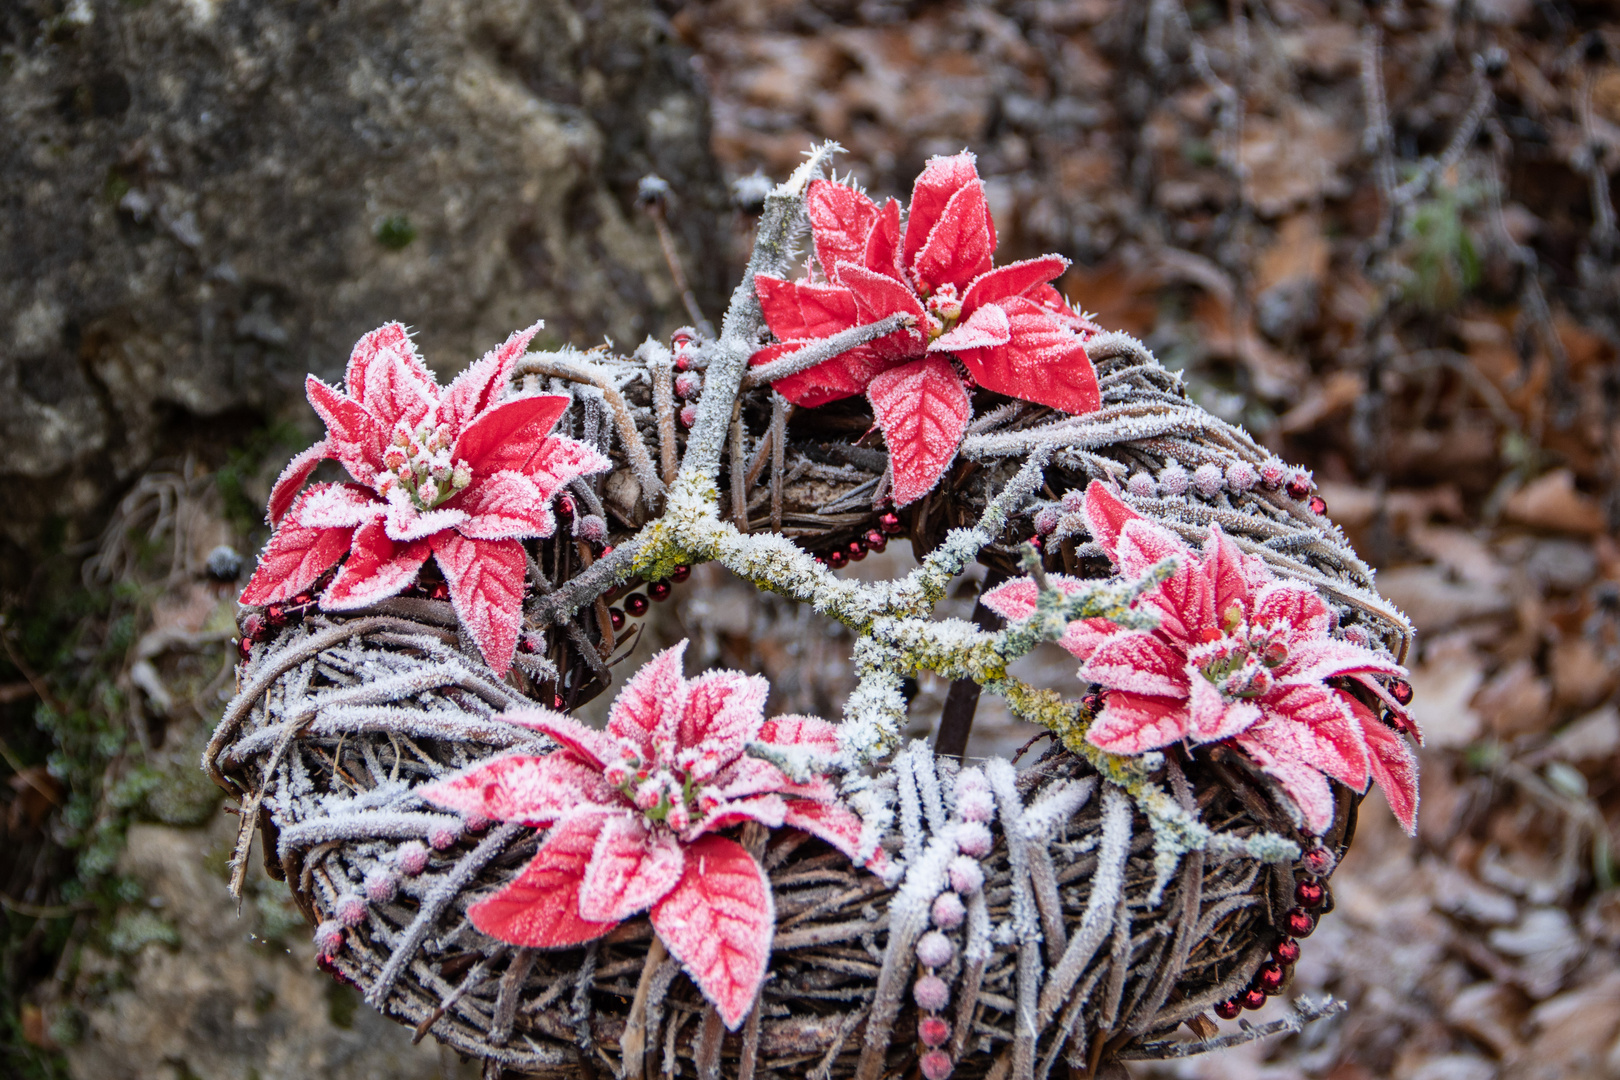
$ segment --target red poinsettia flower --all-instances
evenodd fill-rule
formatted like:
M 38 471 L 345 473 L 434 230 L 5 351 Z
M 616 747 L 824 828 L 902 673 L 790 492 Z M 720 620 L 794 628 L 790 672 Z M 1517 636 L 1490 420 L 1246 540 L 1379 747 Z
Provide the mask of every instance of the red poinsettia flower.
M 1088 731 L 1087 740 L 1110 753 L 1137 754 L 1182 740 L 1194 743 L 1230 740 L 1277 780 L 1301 810 L 1308 828 L 1318 834 L 1331 823 L 1333 804 L 1328 777 L 1364 792 L 1370 779 L 1379 784 L 1404 828 L 1413 833 L 1418 799 L 1416 761 L 1403 739 L 1356 697 L 1328 681 L 1349 679 L 1372 691 L 1390 709 L 1398 726 L 1417 735 L 1412 718 L 1374 677 L 1405 678 L 1405 669 L 1375 651 L 1331 636 L 1331 610 L 1310 586 L 1277 579 L 1259 557 L 1246 555 L 1214 524 L 1200 556 L 1165 528 L 1136 514 L 1100 481 L 1091 482 L 1083 507 L 1091 532 L 1122 574 L 1135 577 L 1165 558 L 1177 559 L 1175 572 L 1141 599 L 1161 620 L 1155 630 L 1128 630 L 1101 618 L 1071 622 L 1060 644 L 1082 660 L 1080 677 L 1106 688 L 1105 704 Z M 1024 618 L 1036 609 L 1034 581 L 1019 578 L 986 593 L 984 603 L 1008 619 Z M 1084 587 L 1078 579 L 1057 576 L 1051 580 L 1067 594 Z
M 822 776 L 796 783 L 774 765 L 743 752 L 751 741 L 830 756 L 837 753 L 836 730 L 827 721 L 798 715 L 765 719 L 766 679 L 730 671 L 712 671 L 690 681 L 681 676 L 684 642 L 655 656 L 630 679 L 612 705 L 606 731 L 592 730 L 569 716 L 538 708 L 508 713 L 505 718 L 553 736 L 563 747 L 543 756 L 512 755 L 479 765 L 424 789 L 422 797 L 445 808 L 551 829 L 533 860 L 510 884 L 468 910 L 475 927 L 502 941 L 535 948 L 567 948 L 601 937 L 621 921 L 645 910 L 662 941 L 733 1029 L 744 1019 L 764 977 L 774 925 L 774 906 L 765 872 L 739 843 L 716 833 L 745 821 L 803 829 L 856 859 L 862 820 L 839 802 L 833 785 Z
M 506 672 L 518 638 L 526 562 L 521 538 L 550 536 L 555 527 L 550 501 L 572 479 L 611 467 L 608 459 L 580 442 L 548 434 L 571 400 L 564 395 L 506 397 L 510 371 L 541 324 L 519 331 L 442 389 L 420 358 L 403 325 L 391 322 L 359 340 L 347 365 L 345 394 L 310 375 L 306 396 L 327 427 L 326 438 L 292 460 L 273 486 L 267 520 L 276 528 L 241 599 L 244 604 L 261 605 L 287 600 L 309 588 L 342 559 L 342 567 L 318 599 L 322 609 L 340 611 L 364 607 L 406 589 L 431 555 L 443 572 L 454 608 L 494 671 Z M 322 459 L 340 461 L 354 482 L 303 486 Z
M 911 315 L 915 324 L 774 383 L 777 390 L 797 405 L 812 406 L 866 392 L 892 457 L 894 501 L 903 505 L 930 491 L 953 458 L 972 414 L 966 386 L 945 354 L 956 356 L 978 386 L 1076 414 L 1100 407 L 1099 385 L 1082 343 L 1099 328 L 1075 313 L 1050 284 L 1069 264 L 1056 254 L 992 269 L 997 237 L 972 153 L 932 158 L 915 184 L 904 228 L 899 204 L 891 199 L 881 207 L 849 185 L 819 179 L 808 186 L 807 205 L 819 273 L 795 283 L 764 275 L 755 278 L 764 317 L 779 342 L 755 354 L 750 363 L 763 366 L 815 340 L 896 314 Z

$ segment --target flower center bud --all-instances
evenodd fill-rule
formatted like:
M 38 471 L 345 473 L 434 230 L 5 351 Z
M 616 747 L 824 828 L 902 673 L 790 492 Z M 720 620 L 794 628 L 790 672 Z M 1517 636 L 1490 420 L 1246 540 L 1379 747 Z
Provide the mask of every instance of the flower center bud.
M 962 301 L 954 284 L 948 283 L 942 285 L 926 298 L 927 329 L 931 341 L 950 331 L 960 319 L 962 311 Z
M 469 486 L 472 479 L 470 467 L 464 461 L 452 459 L 451 452 L 454 440 L 447 424 L 434 424 L 424 421 L 413 430 L 403 420 L 396 426 L 390 444 L 383 454 L 383 463 L 387 471 L 379 480 L 378 489 L 385 497 L 396 489 L 403 491 L 418 510 L 426 511 L 433 509 Z

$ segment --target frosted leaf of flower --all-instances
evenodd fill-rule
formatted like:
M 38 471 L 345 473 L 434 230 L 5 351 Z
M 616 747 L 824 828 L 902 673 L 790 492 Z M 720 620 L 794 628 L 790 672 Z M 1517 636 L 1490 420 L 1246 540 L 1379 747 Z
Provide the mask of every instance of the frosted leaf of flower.
M 1224 474 L 1220 467 L 1212 463 L 1207 463 L 1196 468 L 1192 475 L 1192 484 L 1200 494 L 1207 498 L 1212 498 L 1220 492 L 1224 483 Z
M 318 955 L 323 958 L 330 959 L 344 946 L 344 928 L 337 920 L 326 920 L 319 924 L 314 933 L 314 940 Z
M 950 930 L 960 926 L 964 919 L 966 909 L 957 893 L 948 891 L 941 894 L 932 904 L 931 915 L 933 924 L 941 929 Z
M 1052 533 L 1057 527 L 1061 516 L 1058 510 L 1051 507 L 1047 507 L 1038 512 L 1034 517 L 1034 526 L 1037 534 L 1044 536 Z
M 983 868 L 977 860 L 965 855 L 959 855 L 950 862 L 947 872 L 951 888 L 954 892 L 965 896 L 974 894 L 983 886 L 984 878 Z
M 989 854 L 993 844 L 993 839 L 987 826 L 980 822 L 964 821 L 956 826 L 955 839 L 958 849 L 965 855 L 981 858 Z
M 919 1064 L 922 1073 L 927 1080 L 946 1080 L 952 1073 L 954 1066 L 952 1061 L 948 1054 L 941 1050 L 936 1049 L 928 1052 L 921 1057 Z
M 335 905 L 335 912 L 340 923 L 348 927 L 358 926 L 366 920 L 368 909 L 366 898 L 357 893 L 348 893 L 339 897 Z
M 949 963 L 954 953 L 954 947 L 949 938 L 937 930 L 926 932 L 918 941 L 916 947 L 916 953 L 919 960 L 924 966 L 931 968 L 939 968 Z
M 972 791 L 958 797 L 957 812 L 967 822 L 987 823 L 992 819 L 994 811 L 994 800 L 988 792 Z
M 1227 466 L 1225 473 L 1225 479 L 1229 488 L 1236 492 L 1245 492 L 1253 488 L 1260 477 L 1251 465 L 1243 461 L 1236 461 Z
M 1153 478 L 1146 472 L 1137 472 L 1132 474 L 1127 483 L 1127 487 L 1131 494 L 1141 498 L 1149 498 L 1155 495 L 1157 486 Z
M 1287 479 L 1290 471 L 1289 466 L 1279 458 L 1273 456 L 1266 459 L 1261 465 L 1259 471 L 1260 480 L 1270 489 L 1275 489 L 1281 486 Z
M 938 976 L 930 974 L 918 979 L 913 988 L 914 999 L 920 1008 L 932 1012 L 941 1010 L 948 1006 L 950 999 L 950 992 L 948 984 Z
M 591 543 L 603 543 L 607 537 L 607 523 L 601 515 L 593 514 L 587 514 L 576 518 L 573 531 L 575 537 Z
M 363 886 L 366 897 L 374 903 L 385 904 L 393 900 L 399 885 L 398 872 L 388 867 L 380 865 L 372 869 L 366 876 Z
M 457 832 L 449 826 L 434 826 L 427 834 L 426 839 L 429 846 L 436 850 L 444 850 L 455 844 L 459 837 Z
M 1084 498 L 1083 491 L 1077 490 L 1072 490 L 1063 494 L 1062 503 L 1063 510 L 1070 513 L 1079 513 L 1083 511 L 1084 505 Z
M 426 846 L 420 842 L 412 840 L 402 844 L 397 850 L 395 856 L 400 870 L 407 875 L 414 876 L 421 874 L 427 867 L 429 859 L 429 852 Z
M 1179 464 L 1173 462 L 1160 471 L 1159 478 L 1160 489 L 1168 495 L 1177 496 L 1183 495 L 1188 489 L 1190 482 L 1187 471 Z

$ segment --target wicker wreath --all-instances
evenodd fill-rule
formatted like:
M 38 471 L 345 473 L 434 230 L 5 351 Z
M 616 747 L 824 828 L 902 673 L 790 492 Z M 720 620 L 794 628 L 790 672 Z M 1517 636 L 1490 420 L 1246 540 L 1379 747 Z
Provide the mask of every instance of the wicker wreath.
M 1288 1029 L 1340 1006 L 1305 1002 L 1282 1021 L 1217 1037 L 1214 1022 L 1282 990 L 1299 944 L 1332 903 L 1325 883 L 1352 838 L 1361 791 L 1333 782 L 1328 820 L 1309 825 L 1266 770 L 1224 741 L 1176 744 L 1134 760 L 1102 752 L 1085 740 L 1100 701 L 1067 702 L 1008 676 L 1004 662 L 1084 615 L 1119 619 L 1158 578 L 1122 582 L 1084 498 L 1098 480 L 1127 511 L 1194 543 L 1214 526 L 1269 577 L 1308 585 L 1332 613 L 1335 637 L 1398 666 L 1412 634 L 1311 492 L 1310 479 L 1188 400 L 1178 379 L 1128 336 L 1080 330 L 1100 403 L 1082 416 L 1016 398 L 982 409 L 927 495 L 893 506 L 897 461 L 864 438 L 874 419 L 859 400 L 798 409 L 772 384 L 906 326 L 891 316 L 759 358 L 762 329 L 755 281 L 786 269 L 821 153 L 768 200 L 752 264 L 718 338 L 682 331 L 671 349 L 650 341 L 634 354 L 516 351 L 497 365 L 510 382 L 493 396 L 567 395 L 557 428 L 605 466 L 561 478 L 549 497 L 563 525 L 523 541 L 523 607 L 509 653 L 491 658 L 492 631 L 424 561 L 391 598 L 331 605 L 333 570 L 282 599 L 242 608 L 240 685 L 207 750 L 204 767 L 242 804 L 232 890 L 240 892 L 254 830 L 262 831 L 265 871 L 286 883 L 313 927 L 323 968 L 361 988 L 370 1005 L 487 1063 L 486 1074 L 750 1077 L 1047 1076 L 1057 1062 L 1090 1076 L 1111 1061 L 1184 1055 Z M 706 559 L 851 625 L 860 680 L 841 733 L 843 792 L 864 817 L 863 854 L 887 853 L 885 873 L 803 830 L 746 823 L 727 830 L 763 868 L 775 906 L 768 972 L 744 1021 L 729 1027 L 643 915 L 582 946 L 540 950 L 481 932 L 468 909 L 517 877 L 545 842 L 546 829 L 445 810 L 420 792 L 501 755 L 556 752 L 554 740 L 510 719 L 524 705 L 569 712 L 612 685 L 612 663 L 634 640 L 633 620 Z M 926 614 L 949 580 L 975 558 L 996 582 L 1032 572 L 1043 613 L 1005 628 L 982 606 L 975 627 L 932 622 Z M 959 761 L 981 686 L 1059 737 L 1032 767 Z M 905 710 L 900 678 L 923 667 L 955 679 L 935 745 L 896 745 Z M 840 565 L 906 535 L 923 565 L 902 582 L 866 587 L 837 577 Z M 1406 684 L 1368 678 L 1342 687 L 1372 716 L 1404 700 Z M 377 557 L 356 542 L 343 565 L 409 554 L 402 540 Z M 1047 574 L 1089 584 L 1085 603 L 1053 587 Z M 989 821 L 988 841 L 968 846 L 964 823 Z M 289 469 L 297 488 L 321 454 Z M 429 514 L 444 494 L 412 492 Z

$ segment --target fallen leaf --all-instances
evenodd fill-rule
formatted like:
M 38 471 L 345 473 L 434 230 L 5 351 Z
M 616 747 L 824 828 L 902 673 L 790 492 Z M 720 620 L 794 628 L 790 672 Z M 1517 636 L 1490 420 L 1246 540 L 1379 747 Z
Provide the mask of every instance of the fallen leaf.
M 1536 1034 L 1529 1051 L 1540 1068 L 1559 1071 L 1552 1075 L 1613 1076 L 1605 1061 L 1620 1029 L 1620 972 L 1611 971 L 1602 978 L 1543 1002 L 1530 1013 L 1529 1022 Z
M 1550 662 L 1555 702 L 1559 707 L 1576 709 L 1591 707 L 1612 691 L 1620 675 L 1596 643 L 1585 637 L 1573 637 L 1559 642 L 1551 651 Z
M 1574 474 L 1569 469 L 1558 469 L 1546 474 L 1520 489 L 1508 498 L 1503 508 L 1503 516 L 1508 521 L 1540 529 L 1594 535 L 1606 530 L 1605 517 L 1597 502 L 1574 488 Z
M 1612 757 L 1620 748 L 1620 710 L 1611 702 L 1579 718 L 1558 732 L 1554 739 L 1527 763 L 1537 765 L 1549 760 L 1559 760 L 1576 763 L 1598 761 Z
M 1357 154 L 1358 134 L 1324 111 L 1303 104 L 1295 103 L 1285 107 L 1281 118 L 1251 116 L 1245 124 L 1242 142 L 1243 161 L 1250 174 L 1249 195 L 1260 215 L 1274 218 L 1325 195 L 1343 195 L 1348 189 L 1340 168 Z
M 1457 994 L 1446 1008 L 1446 1020 L 1470 1036 L 1477 1039 L 1499 1057 L 1517 1053 L 1522 1048 L 1517 1032 L 1524 1019 L 1527 1005 L 1522 995 L 1511 987 L 1492 981 L 1481 981 L 1465 988 Z
M 1477 738 L 1481 729 L 1481 717 L 1469 705 L 1484 677 L 1482 660 L 1468 641 L 1457 636 L 1430 641 L 1422 663 L 1412 668 L 1410 681 L 1415 694 L 1409 710 L 1424 732 L 1426 746 L 1437 748 L 1466 746 Z
M 1407 566 L 1381 572 L 1376 579 L 1380 592 L 1405 611 L 1418 630 L 1427 633 L 1442 631 L 1467 620 L 1510 611 L 1512 606 L 1510 598 L 1501 592 L 1486 590 L 1453 581 L 1443 568 L 1435 566 Z
M 1279 418 L 1278 429 L 1284 433 L 1293 433 L 1308 430 L 1324 420 L 1351 406 L 1365 391 L 1365 378 L 1351 371 L 1337 371 L 1312 387 L 1304 399 L 1290 409 Z
M 1475 696 L 1471 704 L 1481 715 L 1488 730 L 1499 739 L 1508 739 L 1545 730 L 1551 723 L 1552 690 L 1547 681 L 1539 676 L 1535 665 L 1527 659 L 1521 659 L 1496 672 Z

